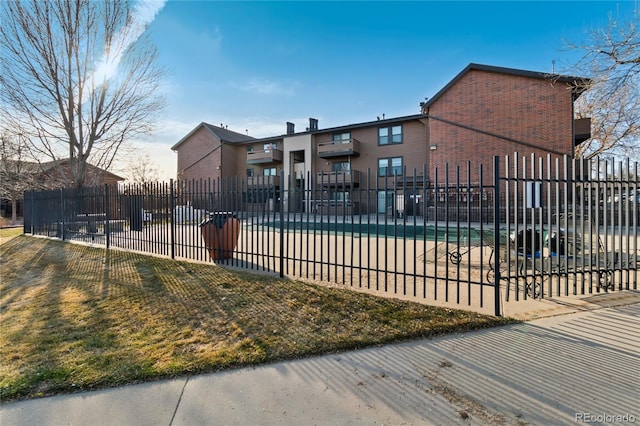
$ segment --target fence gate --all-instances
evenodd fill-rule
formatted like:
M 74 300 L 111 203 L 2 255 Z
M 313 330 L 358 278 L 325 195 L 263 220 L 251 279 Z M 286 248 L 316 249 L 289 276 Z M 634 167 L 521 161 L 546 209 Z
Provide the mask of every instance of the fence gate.
M 638 243 L 638 224 L 640 216 L 640 194 L 637 163 L 632 166 L 629 161 L 616 163 L 597 160 L 574 160 L 515 156 L 506 158 L 502 164 L 496 157 L 495 172 L 500 175 L 496 180 L 501 199 L 496 205 L 500 217 L 494 222 L 500 236 L 488 280 L 498 282 L 506 300 L 592 294 L 617 290 L 637 289 L 639 248 Z

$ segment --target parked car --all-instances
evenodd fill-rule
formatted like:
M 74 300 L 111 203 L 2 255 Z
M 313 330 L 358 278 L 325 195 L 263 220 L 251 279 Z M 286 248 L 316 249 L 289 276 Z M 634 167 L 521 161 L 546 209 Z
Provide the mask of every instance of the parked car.
M 621 194 L 615 194 L 614 196 L 608 197 L 607 203 L 626 202 L 628 198 L 630 203 L 640 203 L 640 189 L 636 190 L 632 190 Z

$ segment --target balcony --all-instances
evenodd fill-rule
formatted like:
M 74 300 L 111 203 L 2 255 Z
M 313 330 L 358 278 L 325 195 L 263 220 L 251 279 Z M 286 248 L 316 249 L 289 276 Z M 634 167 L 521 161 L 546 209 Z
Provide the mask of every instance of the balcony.
M 353 186 L 358 186 L 360 182 L 361 171 L 351 170 L 351 171 L 329 172 L 324 171 L 317 173 L 316 178 L 316 185 L 326 187 Z
M 315 214 L 335 216 L 348 216 L 356 214 L 359 214 L 359 203 L 350 201 L 322 200 L 311 200 L 312 210 Z
M 282 163 L 283 157 L 283 151 L 278 149 L 266 149 L 268 150 L 251 151 L 247 152 L 247 164 L 261 164 L 278 163 Z
M 280 185 L 280 177 L 276 176 L 252 176 L 246 178 L 247 188 L 253 188 L 251 189 L 260 188 L 278 188 Z
M 317 144 L 317 149 L 318 157 L 322 158 L 326 158 L 344 156 L 360 156 L 360 142 L 356 139 L 352 138 L 346 140 L 321 143 Z
M 583 118 L 574 120 L 574 147 L 585 141 L 591 137 L 591 118 Z

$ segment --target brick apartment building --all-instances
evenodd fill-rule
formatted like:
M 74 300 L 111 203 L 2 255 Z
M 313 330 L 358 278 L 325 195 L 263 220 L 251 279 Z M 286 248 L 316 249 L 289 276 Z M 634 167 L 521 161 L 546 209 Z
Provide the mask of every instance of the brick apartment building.
M 360 212 L 383 212 L 396 194 L 412 192 L 405 183 L 411 181 L 429 185 L 444 174 L 445 164 L 466 166 L 467 162 L 484 165 L 483 180 L 491 183 L 493 156 L 505 154 L 566 156 L 573 157 L 574 147 L 590 137 L 590 119 L 574 120 L 574 102 L 582 91 L 581 78 L 476 64 L 470 64 L 435 95 L 421 104 L 420 114 L 321 129 L 317 119 L 309 118 L 309 128 L 297 133 L 292 123 L 286 123 L 286 134 L 258 139 L 203 122 L 171 148 L 178 153 L 178 180 L 219 178 L 245 176 L 248 189 L 266 184 L 279 186 L 279 174 L 285 174 L 285 189 L 323 190 L 320 199 L 344 202 L 350 200 L 352 189 L 383 188 L 376 201 L 369 200 L 359 207 Z M 478 183 L 478 167 L 472 166 L 471 182 Z M 389 192 L 389 180 L 394 186 Z

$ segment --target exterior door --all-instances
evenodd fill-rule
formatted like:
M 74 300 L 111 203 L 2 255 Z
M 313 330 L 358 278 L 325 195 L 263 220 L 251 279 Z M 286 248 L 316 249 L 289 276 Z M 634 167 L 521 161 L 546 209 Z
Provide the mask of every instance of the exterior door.
M 389 207 L 393 207 L 394 191 L 379 191 L 378 194 L 377 213 L 382 214 L 387 214 Z

